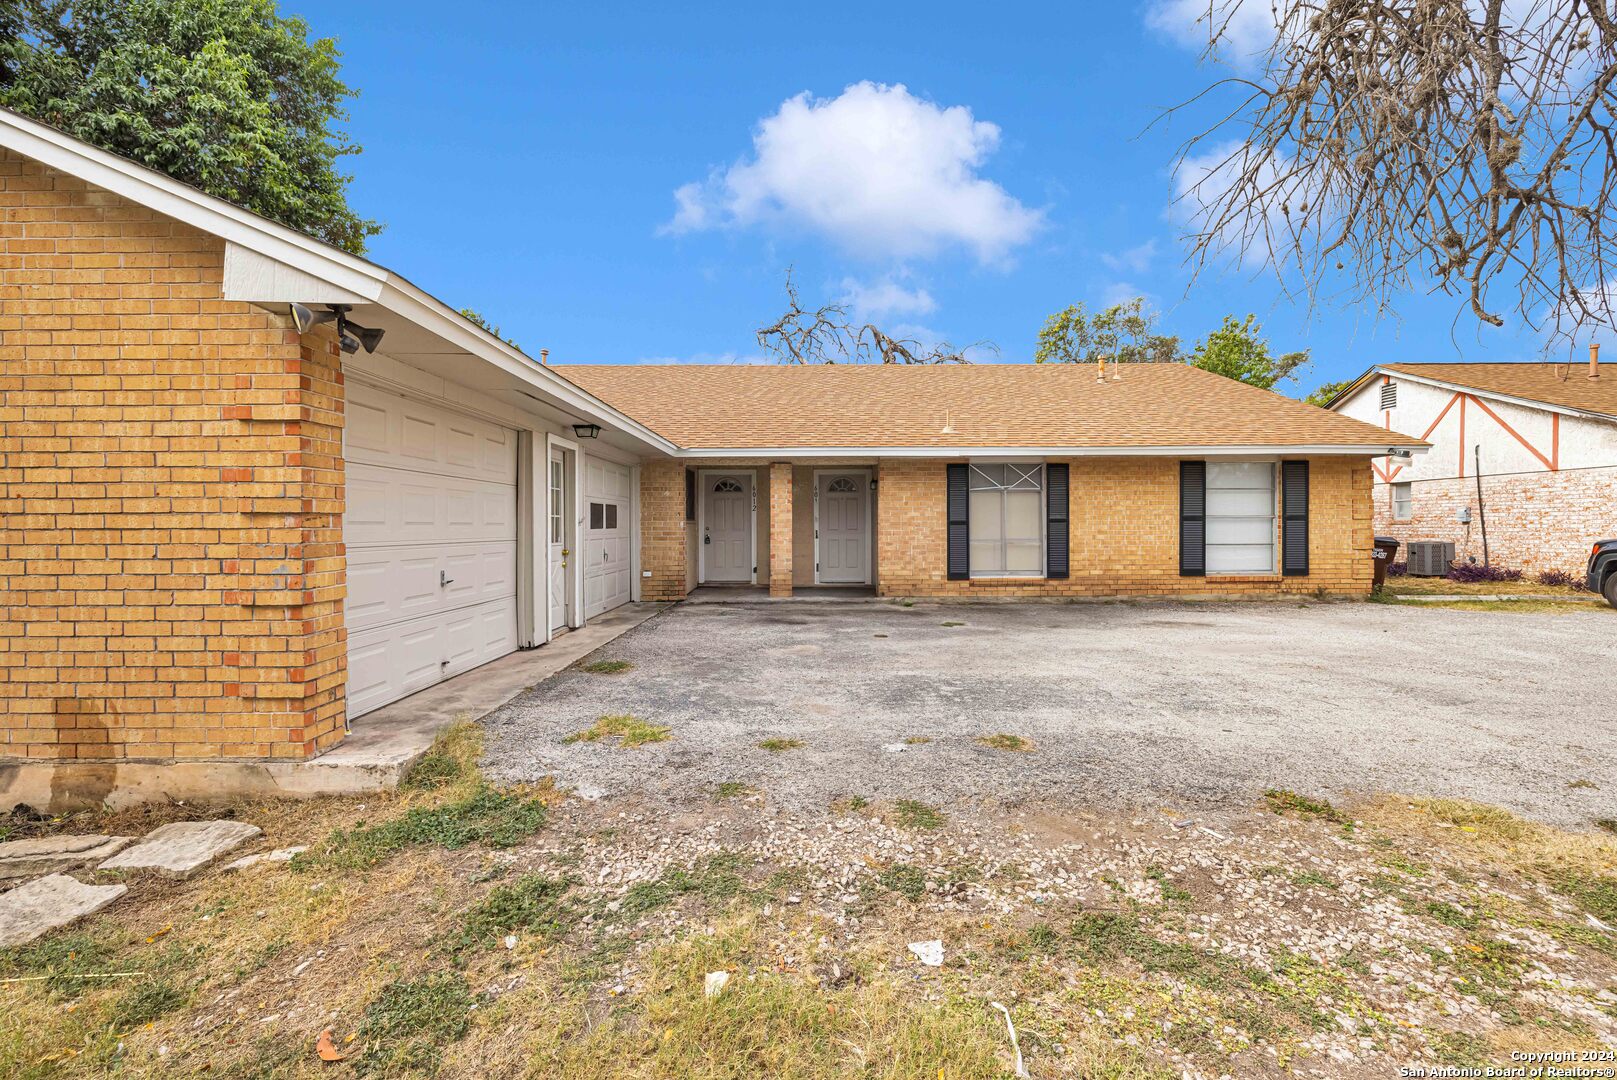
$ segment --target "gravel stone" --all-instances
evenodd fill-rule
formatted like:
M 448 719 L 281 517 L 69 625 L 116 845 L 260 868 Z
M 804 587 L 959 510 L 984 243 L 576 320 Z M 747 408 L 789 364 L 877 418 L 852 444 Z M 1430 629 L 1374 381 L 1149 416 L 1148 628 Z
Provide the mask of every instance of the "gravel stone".
M 1182 811 L 1245 805 L 1270 787 L 1334 796 L 1383 792 L 1474 799 L 1558 825 L 1582 826 L 1609 813 L 1606 791 L 1617 785 L 1617 668 L 1597 664 L 1569 678 L 1565 662 L 1605 630 L 1610 613 L 1515 614 L 1303 601 L 1246 603 L 729 605 L 680 605 L 612 642 L 595 657 L 629 660 L 635 668 L 609 681 L 568 668 L 487 717 L 486 771 L 499 781 L 533 781 L 548 776 L 596 797 L 632 793 L 674 805 L 728 781 L 758 787 L 778 806 L 820 809 L 840 794 L 928 801 L 1054 799 L 1081 805 L 1174 805 Z M 604 743 L 561 741 L 603 715 L 625 713 L 672 728 L 671 740 L 630 750 Z M 1032 740 L 1033 752 L 1009 753 L 973 741 L 1000 731 Z M 775 755 L 757 748 L 767 736 L 802 739 L 804 747 Z M 913 736 L 930 738 L 895 755 L 884 750 Z M 1568 788 L 1576 778 L 1599 786 Z

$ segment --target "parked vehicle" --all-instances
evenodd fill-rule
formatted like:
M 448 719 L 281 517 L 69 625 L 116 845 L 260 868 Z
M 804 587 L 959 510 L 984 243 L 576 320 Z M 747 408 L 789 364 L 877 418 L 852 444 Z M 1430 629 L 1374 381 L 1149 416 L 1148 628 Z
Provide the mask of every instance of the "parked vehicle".
M 1593 546 L 1588 563 L 1586 585 L 1590 591 L 1601 594 L 1613 607 L 1617 607 L 1617 539 L 1606 539 L 1598 542 Z

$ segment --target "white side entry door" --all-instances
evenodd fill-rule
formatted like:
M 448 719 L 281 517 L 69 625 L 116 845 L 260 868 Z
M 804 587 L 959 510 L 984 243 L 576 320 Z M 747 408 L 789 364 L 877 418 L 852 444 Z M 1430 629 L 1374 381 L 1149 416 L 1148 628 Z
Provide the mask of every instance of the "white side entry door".
M 570 571 L 574 563 L 568 543 L 568 524 L 573 503 L 570 478 L 563 450 L 552 447 L 549 453 L 547 476 L 547 537 L 550 571 L 548 577 L 549 626 L 552 636 L 566 631 L 570 625 L 572 589 Z

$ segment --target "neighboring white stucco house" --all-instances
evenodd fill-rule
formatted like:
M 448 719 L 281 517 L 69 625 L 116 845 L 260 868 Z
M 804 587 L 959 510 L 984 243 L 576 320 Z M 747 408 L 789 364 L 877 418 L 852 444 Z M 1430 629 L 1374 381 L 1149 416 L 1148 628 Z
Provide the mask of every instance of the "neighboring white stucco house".
M 1432 442 L 1431 451 L 1403 464 L 1384 457 L 1374 463 L 1375 531 L 1408 542 L 1414 540 L 1453 540 L 1459 558 L 1483 559 L 1483 513 L 1479 513 L 1478 472 L 1490 557 L 1493 563 L 1534 572 L 1582 569 L 1592 542 L 1617 535 L 1617 367 L 1597 364 L 1593 348 L 1590 363 L 1472 363 L 1392 364 L 1373 367 L 1339 394 L 1327 407 L 1349 416 Z

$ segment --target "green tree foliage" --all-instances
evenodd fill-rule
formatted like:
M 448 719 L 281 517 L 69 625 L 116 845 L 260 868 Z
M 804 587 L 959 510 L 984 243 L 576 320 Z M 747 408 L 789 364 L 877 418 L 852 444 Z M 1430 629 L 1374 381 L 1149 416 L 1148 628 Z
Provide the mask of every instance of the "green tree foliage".
M 1158 314 L 1146 306 L 1144 298 L 1138 297 L 1124 303 L 1116 304 L 1091 315 L 1083 303 L 1074 304 L 1048 317 L 1038 336 L 1035 358 L 1036 363 L 1090 363 L 1101 357 L 1122 362 L 1177 362 L 1183 359 L 1178 337 L 1157 334 L 1155 330 Z
M 1304 399 L 1308 404 L 1323 408 L 1338 394 L 1349 386 L 1354 380 L 1348 379 L 1339 381 L 1325 383 L 1307 395 Z
M 467 308 L 461 308 L 458 313 L 463 317 L 512 347 L 520 351 L 520 347 L 514 339 L 504 336 L 499 326 L 493 324 L 480 313 L 473 309 Z
M 1198 367 L 1264 389 L 1271 389 L 1277 382 L 1290 377 L 1309 360 L 1309 353 L 1305 350 L 1273 356 L 1254 315 L 1249 314 L 1243 321 L 1231 316 L 1225 316 L 1222 326 L 1197 343 L 1189 362 Z
M 381 226 L 356 215 L 346 204 L 348 177 L 337 170 L 338 159 L 360 152 L 337 127 L 348 118 L 343 103 L 355 93 L 339 79 L 339 54 L 333 38 L 309 39 L 309 26 L 300 18 L 282 18 L 271 0 L 0 0 L 0 104 L 351 252 L 359 253 Z

